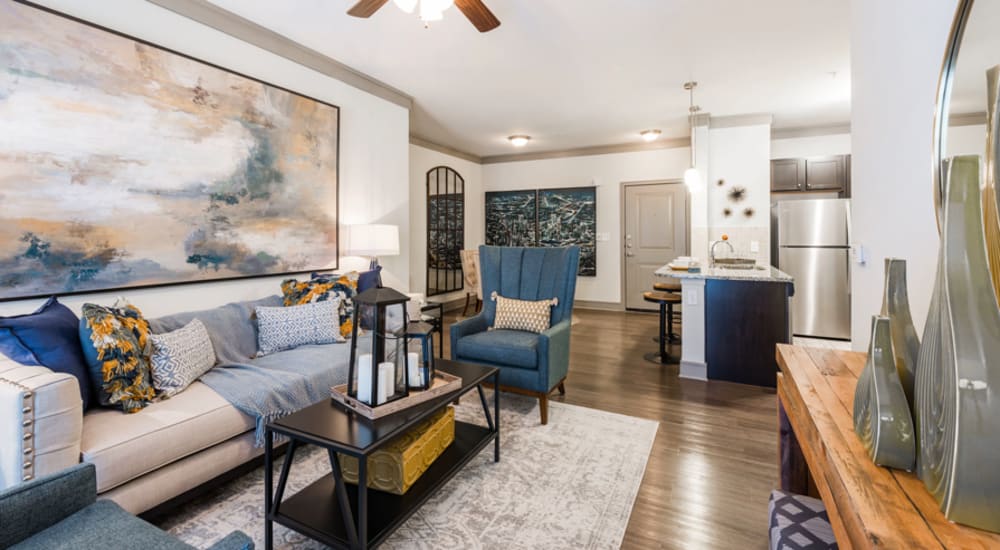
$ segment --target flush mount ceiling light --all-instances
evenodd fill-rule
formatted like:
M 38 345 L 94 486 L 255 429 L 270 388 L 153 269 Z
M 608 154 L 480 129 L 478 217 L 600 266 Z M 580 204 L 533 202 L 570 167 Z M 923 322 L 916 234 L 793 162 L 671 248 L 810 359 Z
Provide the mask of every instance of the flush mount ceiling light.
M 661 135 L 661 131 L 658 129 L 650 129 L 639 132 L 644 141 L 649 142 L 655 141 Z
M 684 173 L 684 182 L 690 191 L 694 191 L 698 189 L 700 185 L 700 175 L 695 167 L 696 159 L 696 133 L 694 130 L 694 117 L 701 108 L 694 104 L 693 95 L 698 83 L 694 81 L 689 81 L 684 84 L 684 89 L 689 91 L 689 126 L 691 133 L 691 144 L 690 149 L 691 153 L 690 166 Z
M 530 136 L 524 135 L 512 135 L 507 138 L 510 143 L 516 147 L 523 147 L 527 145 L 531 138 Z

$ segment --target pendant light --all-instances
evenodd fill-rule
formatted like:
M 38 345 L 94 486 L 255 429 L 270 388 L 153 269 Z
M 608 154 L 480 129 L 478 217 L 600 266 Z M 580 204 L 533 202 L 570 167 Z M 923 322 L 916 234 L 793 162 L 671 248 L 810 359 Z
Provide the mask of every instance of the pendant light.
M 684 89 L 689 91 L 689 127 L 691 135 L 691 142 L 690 149 L 691 153 L 690 166 L 684 173 L 684 182 L 690 191 L 696 191 L 700 186 L 701 179 L 696 166 L 696 138 L 695 123 L 694 119 L 700 108 L 694 104 L 693 93 L 698 84 L 695 80 L 684 83 Z

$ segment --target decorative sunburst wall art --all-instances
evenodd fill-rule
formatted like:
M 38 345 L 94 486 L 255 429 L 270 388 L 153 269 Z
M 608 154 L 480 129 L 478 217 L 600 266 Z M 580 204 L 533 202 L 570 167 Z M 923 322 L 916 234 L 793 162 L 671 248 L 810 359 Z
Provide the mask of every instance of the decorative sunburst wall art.
M 751 207 L 750 207 L 743 209 L 743 215 L 747 218 L 751 218 L 753 217 L 755 213 L 755 209 Z
M 747 188 L 740 186 L 736 186 L 728 191 L 727 195 L 730 201 L 734 202 L 734 203 L 743 201 L 747 195 Z
M 727 207 L 726 206 L 723 210 L 723 214 L 725 217 L 729 217 L 731 216 L 733 212 L 731 208 Z

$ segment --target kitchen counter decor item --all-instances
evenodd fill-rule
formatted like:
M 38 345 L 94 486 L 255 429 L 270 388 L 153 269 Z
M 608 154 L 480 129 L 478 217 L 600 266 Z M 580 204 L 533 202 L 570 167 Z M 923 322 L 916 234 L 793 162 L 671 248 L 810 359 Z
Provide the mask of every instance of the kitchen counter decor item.
M 1000 470 L 995 466 L 1000 445 L 1000 312 L 995 298 L 985 247 L 980 187 L 980 156 L 958 156 L 943 163 L 945 195 L 941 210 L 942 243 L 940 248 L 936 283 L 920 349 L 916 375 L 915 400 L 919 445 L 917 473 L 950 521 L 1000 533 Z
M 909 409 L 913 413 L 915 373 L 920 345 L 920 341 L 913 323 L 910 310 L 907 290 L 906 261 L 898 258 L 885 258 L 883 303 L 880 315 L 890 318 L 890 331 L 893 355 L 901 384 L 905 393 Z
M 873 461 L 878 465 L 912 471 L 915 463 L 915 443 L 914 430 L 909 405 L 898 374 L 891 335 L 890 318 L 881 316 L 873 316 L 868 354 L 864 369 L 858 379 L 855 392 L 853 410 L 854 429 Z

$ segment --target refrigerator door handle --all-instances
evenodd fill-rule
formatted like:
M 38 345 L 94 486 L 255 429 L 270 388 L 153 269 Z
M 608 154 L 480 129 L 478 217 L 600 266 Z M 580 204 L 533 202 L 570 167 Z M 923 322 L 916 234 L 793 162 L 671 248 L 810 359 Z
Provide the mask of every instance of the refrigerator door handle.
M 850 248 L 847 248 L 846 263 L 846 292 L 849 297 L 852 293 L 852 267 L 851 252 Z

